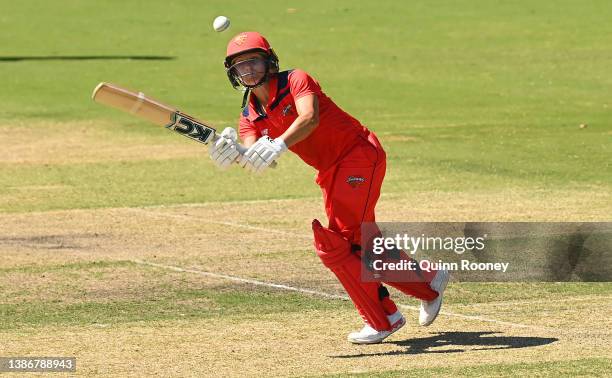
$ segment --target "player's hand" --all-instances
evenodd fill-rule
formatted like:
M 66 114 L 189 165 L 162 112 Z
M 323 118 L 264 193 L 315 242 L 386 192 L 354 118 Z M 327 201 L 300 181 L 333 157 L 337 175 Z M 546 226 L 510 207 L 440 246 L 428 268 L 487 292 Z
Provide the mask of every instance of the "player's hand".
M 209 153 L 210 157 L 218 168 L 222 170 L 228 169 L 231 165 L 233 163 L 239 159 L 240 155 L 245 151 L 244 148 L 237 143 L 237 133 L 232 127 L 225 128 L 216 141 L 209 144 Z
M 266 169 L 288 149 L 284 141 L 280 138 L 272 139 L 268 136 L 264 136 L 257 140 L 244 154 L 239 163 L 242 167 L 256 173 L 260 173 Z

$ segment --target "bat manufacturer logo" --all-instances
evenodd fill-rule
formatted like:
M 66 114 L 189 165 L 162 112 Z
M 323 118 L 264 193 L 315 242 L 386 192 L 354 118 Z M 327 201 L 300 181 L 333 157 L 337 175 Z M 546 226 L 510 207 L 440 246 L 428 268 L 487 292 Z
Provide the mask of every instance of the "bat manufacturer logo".
M 168 128 L 190 138 L 205 144 L 209 142 L 213 135 L 214 135 L 215 129 L 211 128 L 196 121 L 181 116 L 175 113 L 175 121 L 166 128 Z
M 365 178 L 364 178 L 360 176 L 348 176 L 347 180 L 346 181 L 352 188 L 356 188 L 362 184 L 366 182 Z
M 248 34 L 240 34 L 234 38 L 234 43 L 239 46 L 243 44 L 246 40 L 248 36 L 246 35 Z

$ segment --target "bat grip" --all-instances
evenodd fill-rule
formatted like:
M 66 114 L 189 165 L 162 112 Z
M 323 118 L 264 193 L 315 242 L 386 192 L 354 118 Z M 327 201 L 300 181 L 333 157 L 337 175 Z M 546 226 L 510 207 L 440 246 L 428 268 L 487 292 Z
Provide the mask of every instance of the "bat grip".
M 248 149 L 249 148 L 245 147 L 238 143 L 236 143 L 237 149 L 239 153 L 240 153 L 238 157 L 240 158 Z M 228 136 L 235 142 L 237 142 L 237 136 L 235 131 L 233 128 L 234 132 L 230 135 Z M 271 168 L 276 168 L 278 164 L 275 160 L 268 166 Z M 221 136 L 220 136 L 216 134 L 213 138 L 212 143 L 216 142 Z M 235 162 L 235 163 L 239 163 L 239 162 L 238 158 Z

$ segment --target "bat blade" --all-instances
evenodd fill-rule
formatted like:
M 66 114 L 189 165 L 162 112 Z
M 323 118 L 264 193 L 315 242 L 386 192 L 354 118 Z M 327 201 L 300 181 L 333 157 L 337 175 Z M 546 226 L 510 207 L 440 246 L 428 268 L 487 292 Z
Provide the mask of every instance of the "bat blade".
M 159 125 L 163 126 L 184 136 L 201 143 L 207 144 L 211 141 L 216 140 L 216 130 L 203 122 L 181 112 L 177 109 L 146 96 L 141 92 L 134 92 L 114 84 L 101 82 L 93 91 L 92 98 L 95 102 L 126 112 Z
M 177 109 L 146 96 L 141 92 L 134 92 L 114 84 L 102 82 L 96 86 L 92 94 L 92 98 L 95 102 L 118 109 L 154 123 L 184 136 L 192 140 L 205 144 L 216 141 L 219 137 L 216 133 L 216 129 L 197 119 L 181 112 Z M 275 168 L 278 163 L 272 162 L 269 167 Z M 247 150 L 243 147 L 239 147 L 243 149 L 242 153 Z

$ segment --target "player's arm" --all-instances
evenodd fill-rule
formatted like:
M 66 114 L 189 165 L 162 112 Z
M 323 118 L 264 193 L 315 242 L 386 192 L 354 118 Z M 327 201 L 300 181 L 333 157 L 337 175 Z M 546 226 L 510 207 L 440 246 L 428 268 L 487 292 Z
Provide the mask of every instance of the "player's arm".
M 285 132 L 280 137 L 285 143 L 287 147 L 289 147 L 307 138 L 319 124 L 319 107 L 318 98 L 314 93 L 300 97 L 295 101 L 296 109 L 298 116 Z
M 302 96 L 295 100 L 296 108 L 298 116 L 285 132 L 279 138 L 273 139 L 265 136 L 255 141 L 256 137 L 252 137 L 253 139 L 244 139 L 245 146 L 251 146 L 244 154 L 240 162 L 241 166 L 257 173 L 260 173 L 273 163 L 281 154 L 287 151 L 288 147 L 301 141 L 308 137 L 318 125 L 319 119 L 318 99 L 315 94 L 311 93 Z

